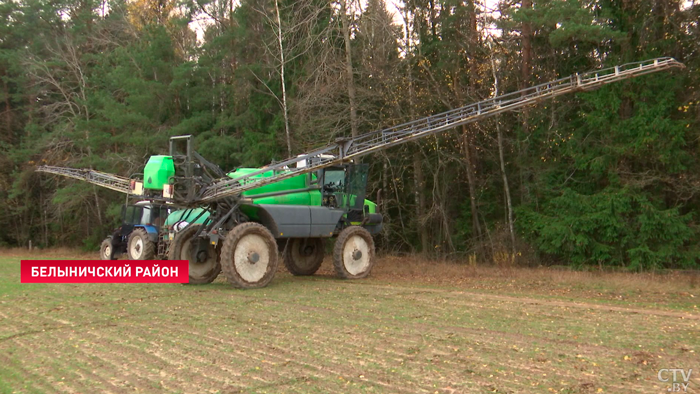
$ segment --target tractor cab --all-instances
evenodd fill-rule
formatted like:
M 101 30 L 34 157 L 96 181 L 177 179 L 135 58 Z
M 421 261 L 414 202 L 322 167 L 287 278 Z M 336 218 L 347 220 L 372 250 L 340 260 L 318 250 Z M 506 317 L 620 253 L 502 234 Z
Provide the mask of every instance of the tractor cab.
M 136 204 L 124 206 L 122 209 L 122 226 L 151 226 L 155 228 L 155 230 L 160 230 L 171 211 L 172 207 L 160 204 L 156 204 L 148 202 L 140 202 Z
M 101 258 L 106 260 L 115 259 L 120 255 L 126 253 L 131 260 L 149 260 L 164 255 L 163 234 L 167 234 L 165 227 L 166 220 L 173 208 L 167 205 L 145 201 L 140 201 L 135 204 L 122 206 L 122 224 L 112 234 L 103 241 L 101 248 Z

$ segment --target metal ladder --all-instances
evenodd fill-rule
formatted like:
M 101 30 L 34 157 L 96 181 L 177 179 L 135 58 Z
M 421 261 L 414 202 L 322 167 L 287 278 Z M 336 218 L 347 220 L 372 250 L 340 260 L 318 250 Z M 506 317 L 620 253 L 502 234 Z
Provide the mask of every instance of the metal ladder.
M 517 109 L 547 99 L 573 92 L 594 90 L 604 85 L 630 78 L 673 68 L 684 68 L 683 64 L 670 57 L 664 57 L 620 65 L 600 70 L 577 74 L 485 100 L 462 107 L 389 128 L 365 134 L 352 139 L 338 139 L 335 143 L 305 154 L 266 166 L 262 169 L 237 178 L 223 178 L 202 189 L 195 200 L 187 203 L 202 203 L 213 202 L 224 198 L 238 196 L 243 192 L 292 177 L 309 173 L 378 151 L 477 121 L 500 113 Z M 269 171 L 274 171 L 278 173 L 268 178 L 255 179 L 252 177 Z M 308 164 L 301 168 L 291 168 L 300 162 L 304 162 Z

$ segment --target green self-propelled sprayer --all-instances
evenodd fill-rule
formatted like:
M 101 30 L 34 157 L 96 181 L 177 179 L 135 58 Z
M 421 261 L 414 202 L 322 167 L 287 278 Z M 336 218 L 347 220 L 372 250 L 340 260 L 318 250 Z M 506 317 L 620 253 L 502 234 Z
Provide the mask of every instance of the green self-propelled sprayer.
M 223 271 L 229 283 L 240 288 L 266 287 L 278 268 L 278 255 L 281 250 L 285 265 L 294 275 L 312 275 L 318 270 L 325 255 L 324 239 L 334 237 L 333 262 L 336 273 L 343 278 L 362 278 L 369 274 L 374 263 L 375 249 L 372 236 L 382 229 L 382 216 L 376 212 L 376 204 L 365 199 L 368 166 L 354 161 L 359 157 L 474 122 L 503 112 L 515 110 L 542 100 L 573 92 L 593 90 L 610 83 L 655 72 L 684 66 L 672 58 L 657 58 L 574 75 L 485 100 L 449 111 L 353 138 L 339 139 L 327 146 L 262 168 L 240 168 L 227 173 L 195 152 L 191 135 L 171 137 L 169 154 L 150 157 L 142 173 L 128 178 L 91 170 L 41 166 L 36 170 L 75 178 L 127 194 L 127 198 L 142 200 L 123 208 L 123 224 L 102 244 L 101 257 L 109 260 L 124 252 L 132 259 L 164 258 L 189 260 L 189 283 L 201 284 L 210 283 Z

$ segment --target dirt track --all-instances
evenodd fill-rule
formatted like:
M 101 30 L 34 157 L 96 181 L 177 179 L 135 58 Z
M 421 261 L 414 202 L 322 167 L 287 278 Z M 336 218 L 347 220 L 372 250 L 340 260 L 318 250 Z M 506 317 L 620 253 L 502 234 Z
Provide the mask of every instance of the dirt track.
M 550 288 L 530 292 L 524 297 L 452 283 L 429 283 L 413 278 L 394 279 L 380 268 L 374 277 L 356 282 L 333 279 L 325 265 L 321 276 L 302 278 L 280 272 L 269 288 L 252 291 L 231 290 L 221 279 L 209 286 L 149 285 L 18 285 L 18 259 L 0 259 L 0 392 L 81 393 L 110 392 L 181 392 L 185 393 L 282 392 L 376 392 L 397 393 L 528 392 L 591 393 L 666 392 L 669 385 L 656 379 L 659 368 L 693 368 L 698 374 L 693 376 L 690 393 L 699 387 L 699 315 L 690 303 L 675 307 L 638 307 L 570 294 L 565 297 L 552 297 Z M 495 286 L 518 279 L 489 281 Z

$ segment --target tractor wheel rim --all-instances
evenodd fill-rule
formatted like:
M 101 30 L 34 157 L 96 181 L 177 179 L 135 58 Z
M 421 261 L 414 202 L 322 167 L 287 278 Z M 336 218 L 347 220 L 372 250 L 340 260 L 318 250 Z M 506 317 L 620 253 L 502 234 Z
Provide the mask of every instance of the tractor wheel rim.
M 370 262 L 370 248 L 366 240 L 362 237 L 358 235 L 355 235 L 348 238 L 343 248 L 343 263 L 347 271 L 352 275 L 359 275 L 365 272 L 369 268 Z
M 143 250 L 143 241 L 140 237 L 132 244 L 131 249 L 131 253 L 134 258 L 140 258 Z
M 111 245 L 106 245 L 103 251 L 103 256 L 105 259 L 109 259 L 111 254 Z
M 216 256 L 212 255 L 210 247 L 207 250 L 204 261 L 199 261 L 202 256 L 198 255 L 196 261 L 191 261 L 191 252 L 192 240 L 191 238 L 184 242 L 180 252 L 180 259 L 187 260 L 189 261 L 189 276 L 196 279 L 208 277 L 217 265 Z
M 270 252 L 267 241 L 262 236 L 255 234 L 249 234 L 242 237 L 237 244 L 234 253 L 234 264 L 237 274 L 245 281 L 251 283 L 255 283 L 263 279 L 268 269 L 270 262 Z

